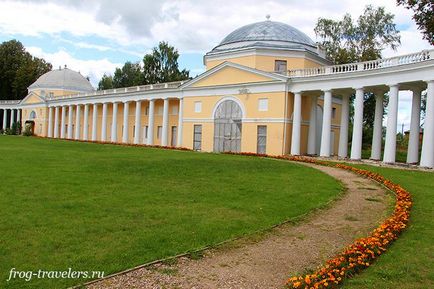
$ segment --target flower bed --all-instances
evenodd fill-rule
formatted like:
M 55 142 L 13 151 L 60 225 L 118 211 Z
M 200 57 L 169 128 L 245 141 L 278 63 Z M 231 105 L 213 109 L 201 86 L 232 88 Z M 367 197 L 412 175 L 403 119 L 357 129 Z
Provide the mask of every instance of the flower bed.
M 398 238 L 400 234 L 407 226 L 410 214 L 412 203 L 410 193 L 399 185 L 392 182 L 379 174 L 368 171 L 343 164 L 324 161 L 311 158 L 292 156 L 274 156 L 260 155 L 252 153 L 240 153 L 243 155 L 260 156 L 323 165 L 347 170 L 371 179 L 383 185 L 390 190 L 395 193 L 396 199 L 395 208 L 393 214 L 367 236 L 356 240 L 339 254 L 333 258 L 328 260 L 324 265 L 311 274 L 300 276 L 295 276 L 288 279 L 285 287 L 289 289 L 298 288 L 308 289 L 313 288 L 337 288 L 346 278 L 350 278 L 355 274 L 367 267 L 379 256 L 386 251 L 392 242 Z

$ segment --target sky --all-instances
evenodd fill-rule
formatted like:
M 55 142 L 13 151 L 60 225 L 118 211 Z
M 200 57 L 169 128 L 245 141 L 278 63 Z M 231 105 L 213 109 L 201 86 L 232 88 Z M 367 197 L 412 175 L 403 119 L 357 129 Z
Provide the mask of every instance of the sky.
M 315 41 L 314 27 L 318 17 L 340 19 L 345 13 L 349 13 L 355 18 L 359 16 L 366 5 L 383 6 L 396 16 L 394 20 L 401 33 L 401 46 L 395 51 L 388 49 L 383 52 L 384 57 L 404 54 L 432 48 L 422 37 L 412 19 L 412 12 L 402 7 L 397 7 L 394 0 L 309 0 L 273 0 L 269 1 L 245 0 L 201 0 L 94 0 L 90 1 L 82 0 L 0 0 L 0 42 L 15 39 L 19 40 L 33 56 L 42 57 L 53 64 L 54 68 L 66 65 L 70 68 L 90 77 L 91 82 L 95 88 L 104 73 L 110 74 L 127 61 L 138 62 L 161 41 L 167 41 L 178 49 L 180 55 L 179 62 L 180 68 L 187 68 L 193 77 L 205 70 L 203 64 L 203 55 L 217 45 L 227 34 L 244 25 L 264 20 L 267 14 L 271 16 L 271 20 L 283 22 L 292 25 L 305 33 Z M 409 127 L 410 118 L 411 94 L 403 92 L 400 96 L 399 109 L 399 123 Z

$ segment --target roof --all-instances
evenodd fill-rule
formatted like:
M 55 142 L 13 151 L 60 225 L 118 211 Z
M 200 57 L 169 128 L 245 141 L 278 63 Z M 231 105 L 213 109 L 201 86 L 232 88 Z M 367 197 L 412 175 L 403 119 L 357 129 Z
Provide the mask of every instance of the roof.
M 269 20 L 246 25 L 237 29 L 225 37 L 218 46 L 215 47 L 210 53 L 237 49 L 255 46 L 256 47 L 281 48 L 287 48 L 291 49 L 316 51 L 317 48 L 315 42 L 304 33 L 297 29 L 287 24 Z
M 63 69 L 53 70 L 46 73 L 39 77 L 34 83 L 29 86 L 28 90 L 41 89 L 59 89 L 75 91 L 81 92 L 85 92 L 94 91 L 94 89 L 88 80 L 78 72 L 66 68 Z

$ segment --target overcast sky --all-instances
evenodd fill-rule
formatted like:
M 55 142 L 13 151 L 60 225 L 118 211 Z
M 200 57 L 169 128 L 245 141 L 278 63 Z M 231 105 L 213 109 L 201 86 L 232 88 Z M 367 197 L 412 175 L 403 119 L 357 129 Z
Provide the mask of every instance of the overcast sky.
M 418 31 L 411 17 L 411 11 L 396 6 L 394 0 L 309 0 L 275 0 L 271 1 L 225 0 L 202 1 L 186 0 L 105 0 L 62 0 L 34 0 L 8 1 L 0 0 L 0 41 L 15 39 L 20 40 L 31 54 L 45 58 L 56 67 L 65 65 L 90 77 L 94 87 L 104 73 L 112 73 L 117 66 L 121 66 L 126 61 L 138 61 L 163 39 L 179 49 L 180 55 L 180 67 L 189 69 L 192 77 L 204 71 L 202 60 L 203 54 L 212 49 L 229 33 L 240 26 L 264 20 L 267 14 L 271 15 L 271 20 L 280 21 L 291 25 L 301 30 L 315 40 L 313 29 L 319 17 L 340 19 L 346 12 L 358 17 L 367 4 L 382 6 L 395 15 L 395 22 L 401 32 L 402 45 L 395 51 L 384 51 L 384 57 L 408 53 L 431 48 Z M 408 105 L 411 98 L 408 94 L 402 94 L 400 101 L 400 123 L 408 124 L 410 119 Z

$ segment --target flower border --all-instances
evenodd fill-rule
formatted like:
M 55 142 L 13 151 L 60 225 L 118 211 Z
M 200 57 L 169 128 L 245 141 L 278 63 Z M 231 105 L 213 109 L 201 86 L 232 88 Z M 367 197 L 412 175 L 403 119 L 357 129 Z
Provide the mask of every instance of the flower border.
M 334 163 L 329 161 L 317 160 L 312 158 L 299 156 L 272 156 L 263 154 L 247 153 L 229 153 L 233 154 L 264 157 L 309 163 L 343 169 L 373 180 L 384 186 L 395 194 L 396 200 L 395 206 L 393 214 L 384 221 L 380 226 L 375 229 L 366 237 L 358 239 L 348 246 L 340 253 L 334 257 L 326 261 L 326 263 L 311 274 L 300 276 L 295 276 L 287 279 L 285 286 L 289 289 L 296 289 L 300 288 L 309 289 L 316 289 L 337 288 L 345 279 L 353 277 L 357 273 L 368 267 L 378 257 L 395 241 L 407 226 L 409 220 L 412 202 L 410 193 L 398 184 L 396 184 L 377 173 L 340 163 Z

